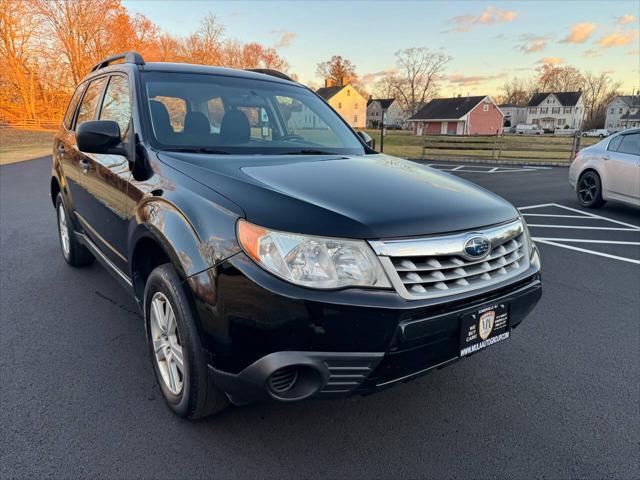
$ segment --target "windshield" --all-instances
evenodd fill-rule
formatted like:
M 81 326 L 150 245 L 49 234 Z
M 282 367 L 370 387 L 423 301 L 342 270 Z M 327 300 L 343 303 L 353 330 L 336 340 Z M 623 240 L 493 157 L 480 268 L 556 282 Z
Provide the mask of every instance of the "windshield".
M 164 150 L 193 151 L 205 153 L 284 154 L 365 154 L 364 149 L 354 134 L 326 104 L 314 94 L 303 87 L 275 82 L 217 75 L 161 72 L 147 72 L 142 75 L 145 97 L 145 115 L 150 120 L 152 145 Z

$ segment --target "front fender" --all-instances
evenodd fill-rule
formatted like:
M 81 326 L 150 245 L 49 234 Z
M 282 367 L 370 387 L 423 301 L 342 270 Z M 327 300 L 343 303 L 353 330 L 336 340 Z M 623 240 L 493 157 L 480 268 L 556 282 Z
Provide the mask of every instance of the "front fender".
M 129 251 L 132 256 L 137 243 L 145 237 L 155 240 L 168 255 L 182 278 L 186 278 L 211 267 L 240 251 L 240 247 L 236 241 L 235 224 L 238 216 L 232 212 L 221 208 L 207 209 L 207 223 L 196 227 L 179 207 L 167 199 L 160 197 L 149 197 L 138 206 L 134 221 L 131 226 Z M 131 257 L 129 264 L 133 264 Z

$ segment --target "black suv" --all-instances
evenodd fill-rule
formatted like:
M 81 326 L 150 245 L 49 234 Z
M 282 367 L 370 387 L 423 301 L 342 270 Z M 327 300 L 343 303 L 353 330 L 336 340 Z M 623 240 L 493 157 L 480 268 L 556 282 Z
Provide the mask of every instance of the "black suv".
M 142 310 L 154 370 L 167 403 L 178 414 L 192 419 L 218 411 L 229 403 L 242 404 L 263 399 L 291 401 L 369 393 L 410 380 L 506 338 L 536 304 L 541 294 L 540 258 L 519 212 L 505 200 L 468 182 L 409 161 L 377 153 L 315 93 L 274 70 L 244 71 L 183 64 L 146 63 L 137 53 L 113 56 L 96 65 L 75 91 L 54 144 L 51 195 L 57 211 L 61 247 L 66 262 L 78 268 L 98 259 L 135 298 Z

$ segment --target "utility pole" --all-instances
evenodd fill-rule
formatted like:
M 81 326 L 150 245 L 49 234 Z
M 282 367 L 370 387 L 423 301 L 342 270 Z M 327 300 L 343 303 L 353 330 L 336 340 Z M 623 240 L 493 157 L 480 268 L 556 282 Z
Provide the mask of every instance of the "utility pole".
M 384 121 L 385 113 L 383 108 L 382 112 L 380 126 L 380 132 L 381 136 L 380 143 L 380 153 L 383 153 L 384 143 L 384 138 L 385 134 L 384 127 Z

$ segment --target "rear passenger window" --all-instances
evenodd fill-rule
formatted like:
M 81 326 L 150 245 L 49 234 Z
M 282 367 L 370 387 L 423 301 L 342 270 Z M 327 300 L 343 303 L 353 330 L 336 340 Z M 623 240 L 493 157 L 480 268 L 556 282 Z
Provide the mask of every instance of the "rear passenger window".
M 111 77 L 105 94 L 100 116 L 100 120 L 112 120 L 119 124 L 121 139 L 125 137 L 128 129 L 131 113 L 129 91 L 128 81 L 126 77 L 117 75 Z
M 626 135 L 621 135 L 622 139 L 618 147 L 617 152 L 624 153 L 634 155 L 640 155 L 640 134 L 628 134 Z
M 622 136 L 620 135 L 611 139 L 608 145 L 607 150 L 612 151 L 617 151 L 620 144 L 622 140 Z
M 78 103 L 86 86 L 86 84 L 82 82 L 76 89 L 73 95 L 70 100 L 64 117 L 63 124 L 67 130 L 71 130 L 74 115 Z
M 102 77 L 91 82 L 88 87 L 80 105 L 76 121 L 76 127 L 85 121 L 94 120 L 98 104 L 106 79 L 106 77 Z

